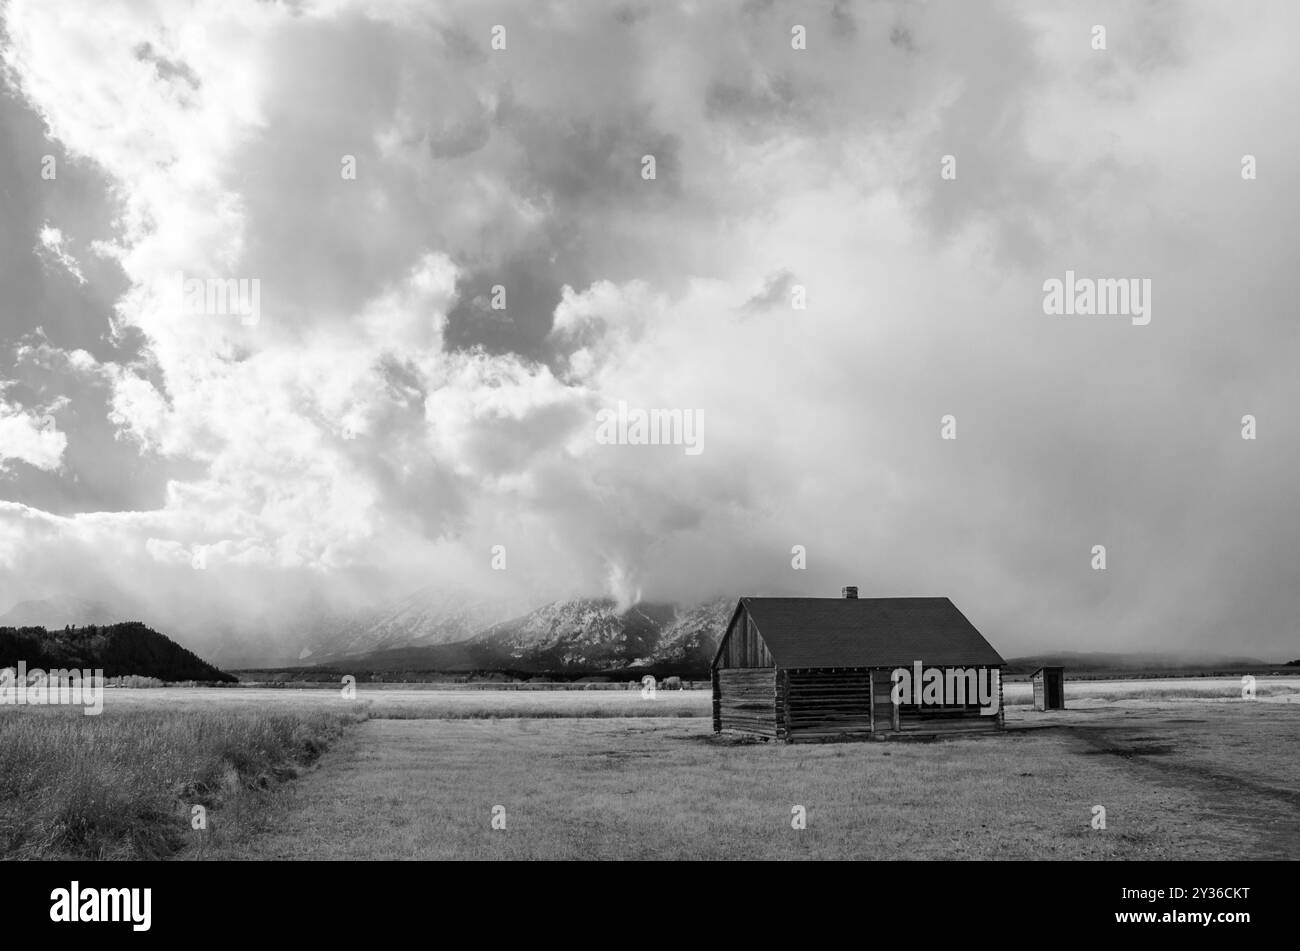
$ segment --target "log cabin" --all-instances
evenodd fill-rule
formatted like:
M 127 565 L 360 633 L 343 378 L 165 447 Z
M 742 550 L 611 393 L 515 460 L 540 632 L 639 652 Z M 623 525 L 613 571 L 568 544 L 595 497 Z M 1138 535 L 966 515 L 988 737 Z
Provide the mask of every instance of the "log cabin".
M 711 664 L 714 732 L 737 731 L 790 742 L 996 732 L 1005 728 L 1000 674 L 1006 662 L 948 598 L 857 598 L 857 587 L 845 587 L 841 598 L 739 598 Z M 894 690 L 898 680 L 909 680 L 915 670 L 918 691 Z M 945 690 L 945 686 L 962 688 L 965 677 L 972 689 Z M 984 685 L 982 697 L 973 690 L 976 681 Z M 920 690 L 923 670 L 927 689 Z

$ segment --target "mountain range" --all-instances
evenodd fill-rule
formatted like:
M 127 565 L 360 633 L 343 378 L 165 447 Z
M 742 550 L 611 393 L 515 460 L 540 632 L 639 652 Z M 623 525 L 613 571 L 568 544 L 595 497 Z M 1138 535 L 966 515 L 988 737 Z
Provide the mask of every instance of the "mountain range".
M 239 635 L 237 664 L 206 641 L 193 645 L 227 669 L 297 666 L 374 672 L 495 670 L 521 674 L 562 673 L 572 675 L 645 669 L 660 675 L 704 676 L 735 604 L 735 597 L 715 598 L 692 606 L 650 601 L 621 606 L 611 598 L 578 598 L 554 601 L 528 611 L 522 602 L 488 598 L 429 585 L 381 609 L 323 618 L 295 642 L 291 655 L 256 659 L 257 635 L 245 631 Z M 1060 664 L 1077 673 L 1249 668 L 1273 665 L 1254 658 L 1205 654 L 1101 653 L 1045 652 L 1040 655 L 1008 659 L 1007 674 L 1027 673 L 1042 664 Z M 107 604 L 72 597 L 20 602 L 0 617 L 0 626 L 61 628 L 122 620 Z
M 430 584 L 382 610 L 365 612 L 357 616 L 338 618 L 302 648 L 299 657 L 303 661 L 319 664 L 384 650 L 405 647 L 424 647 L 467 640 L 476 634 L 523 611 L 522 603 L 488 599 L 461 592 L 444 590 Z
M 521 673 L 563 672 L 588 673 L 636 668 L 697 675 L 708 669 L 720 633 L 735 606 L 732 598 L 718 599 L 685 609 L 670 603 L 640 602 L 622 608 L 611 598 L 581 598 L 551 602 L 533 610 L 482 627 L 466 636 L 483 610 L 462 604 L 446 610 L 419 605 L 425 594 L 346 638 L 347 651 L 339 651 L 336 638 L 310 654 L 317 666 L 384 671 L 409 670 L 500 670 Z
M 321 617 L 287 657 L 277 638 L 274 654 L 258 660 L 256 634 L 222 630 L 194 645 L 227 669 L 294 664 L 335 668 L 385 670 L 419 669 L 595 672 L 643 666 L 697 675 L 707 669 L 721 631 L 736 603 L 729 597 L 687 607 L 658 602 L 641 602 L 621 607 L 611 598 L 574 598 L 533 607 L 520 600 L 490 598 L 429 585 L 381 609 Z M 67 596 L 20 602 L 0 617 L 0 626 L 62 628 L 123 620 L 108 604 Z

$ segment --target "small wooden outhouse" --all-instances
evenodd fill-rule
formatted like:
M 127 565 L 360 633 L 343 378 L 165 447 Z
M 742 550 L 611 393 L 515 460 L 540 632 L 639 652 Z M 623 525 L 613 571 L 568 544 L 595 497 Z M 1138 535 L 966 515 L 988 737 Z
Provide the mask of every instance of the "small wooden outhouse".
M 1034 709 L 1040 711 L 1065 709 L 1064 684 L 1064 666 L 1042 666 L 1029 675 L 1033 685 Z

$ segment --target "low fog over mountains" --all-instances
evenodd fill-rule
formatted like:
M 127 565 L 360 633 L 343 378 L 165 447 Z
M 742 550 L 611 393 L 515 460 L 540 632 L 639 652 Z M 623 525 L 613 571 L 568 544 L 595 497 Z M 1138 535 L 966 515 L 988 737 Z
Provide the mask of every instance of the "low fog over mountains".
M 315 627 L 295 639 L 281 631 L 267 630 L 261 640 L 244 632 L 196 645 L 215 663 L 225 667 L 365 665 L 377 669 L 486 667 L 515 670 L 605 670 L 648 665 L 686 669 L 706 668 L 736 600 L 722 597 L 696 605 L 640 602 L 624 607 L 611 598 L 579 598 L 536 605 L 442 590 L 430 585 L 386 607 L 356 614 L 324 616 Z M 42 626 L 52 630 L 133 619 L 106 603 L 60 596 L 21 602 L 0 617 L 0 626 Z M 183 644 L 190 640 L 183 631 L 171 633 Z
M 309 638 L 298 655 L 303 662 L 313 664 L 374 651 L 412 646 L 430 646 L 467 640 L 479 632 L 526 610 L 527 604 L 477 597 L 459 592 L 447 593 L 430 585 L 386 608 L 356 617 L 340 619 L 336 627 L 328 629 L 318 638 Z
M 430 585 L 384 607 L 352 615 L 340 613 L 305 619 L 303 632 L 267 628 L 261 635 L 232 631 L 227 639 L 195 643 L 181 631 L 166 632 L 222 668 L 305 667 L 382 671 L 428 671 L 501 670 L 520 674 L 548 672 L 591 673 L 637 668 L 702 677 L 737 600 L 732 596 L 713 598 L 697 604 L 639 601 L 627 605 L 608 597 L 558 599 L 538 606 Z M 1008 673 L 1024 673 L 1043 663 L 1064 663 L 1074 672 L 1163 670 L 1270 664 L 1257 658 L 1201 653 L 1058 653 L 1009 658 Z M 103 602 L 61 596 L 21 602 L 0 617 L 0 627 L 42 626 L 51 630 L 137 619 Z M 997 645 L 998 631 L 984 631 Z
M 643 666 L 694 672 L 706 669 L 735 600 L 721 597 L 692 607 L 642 601 L 623 608 L 613 598 L 583 598 L 555 601 L 510 617 L 493 619 L 508 607 L 464 598 L 441 603 L 432 592 L 419 592 L 370 625 L 311 648 L 310 662 L 321 665 L 360 665 L 373 669 L 446 669 L 489 668 L 517 671 L 597 671 Z
M 101 625 L 127 620 L 107 604 L 68 596 L 59 596 L 47 599 L 21 601 L 0 616 L 0 627 L 13 627 L 17 628 L 39 626 L 52 629 L 74 626 Z

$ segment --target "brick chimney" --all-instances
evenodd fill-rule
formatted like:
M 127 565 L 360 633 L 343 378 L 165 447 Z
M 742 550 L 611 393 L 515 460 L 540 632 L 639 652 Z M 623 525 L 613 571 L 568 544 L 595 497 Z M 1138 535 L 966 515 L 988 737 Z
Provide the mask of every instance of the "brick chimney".
M 858 590 L 857 586 L 844 586 L 842 589 L 842 598 L 847 599 L 858 599 Z

